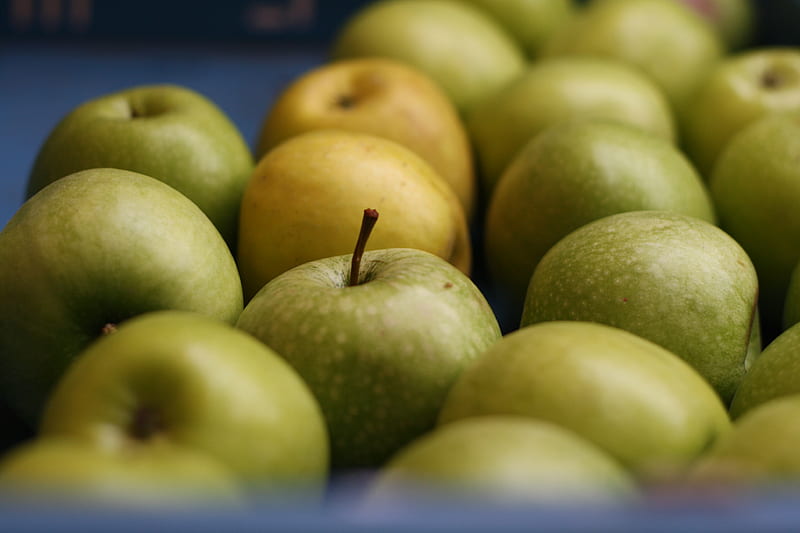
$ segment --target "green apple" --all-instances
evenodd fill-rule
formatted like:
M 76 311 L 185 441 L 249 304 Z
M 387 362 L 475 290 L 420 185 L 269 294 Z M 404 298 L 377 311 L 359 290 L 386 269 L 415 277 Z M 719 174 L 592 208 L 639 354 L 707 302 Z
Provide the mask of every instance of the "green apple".
M 0 459 L 0 495 L 7 501 L 53 509 L 57 506 L 108 507 L 115 509 L 160 509 L 171 511 L 188 507 L 210 509 L 242 508 L 246 500 L 243 488 L 232 472 L 212 458 L 189 449 L 160 444 L 152 446 L 147 450 L 134 449 L 126 453 L 114 453 L 71 439 L 52 437 L 33 440 L 16 448 Z
M 269 109 L 260 133 L 256 153 L 259 158 L 279 143 L 299 133 L 322 128 L 343 128 L 389 138 L 407 147 L 426 160 L 453 189 L 469 218 L 473 217 L 476 200 L 476 181 L 472 149 L 466 129 L 457 111 L 443 90 L 426 74 L 401 62 L 383 58 L 357 58 L 320 65 L 294 80 L 280 93 Z
M 269 151 L 258 163 L 243 197 L 237 258 L 247 301 L 268 281 L 293 267 L 309 261 L 349 253 L 361 222 L 360 214 L 365 207 L 378 209 L 383 219 L 370 243 L 371 248 L 410 247 L 429 251 L 451 262 L 466 273 L 471 272 L 472 250 L 471 239 L 465 213 L 455 193 L 424 159 L 399 143 L 376 135 L 339 129 L 319 129 L 296 135 Z
M 72 358 L 114 324 L 147 311 L 162 309 L 192 310 L 233 324 L 243 306 L 242 286 L 232 253 L 215 227 L 196 205 L 171 187 L 151 177 L 125 170 L 100 168 L 81 171 L 62 178 L 45 187 L 22 205 L 0 234 L 0 393 L 11 409 L 32 424 L 38 419 L 45 398 Z
M 731 431 L 717 442 L 693 469 L 689 478 L 694 481 L 722 483 L 729 488 L 734 484 L 754 484 L 761 487 L 776 486 L 777 482 L 796 482 L 800 477 L 800 455 L 796 452 L 800 446 L 800 395 L 795 394 L 767 401 L 747 412 L 736 420 Z
M 792 271 L 787 289 L 783 308 L 782 321 L 782 328 L 785 330 L 800 322 L 800 260 Z
M 627 501 L 635 498 L 639 490 L 631 475 L 615 460 L 595 445 L 563 427 L 541 420 L 518 416 L 496 415 L 465 418 L 437 428 L 419 437 L 397 452 L 386 465 L 379 469 L 360 503 L 368 512 L 385 504 L 396 505 L 398 500 L 417 499 L 421 502 L 462 498 L 467 502 L 506 505 L 539 504 L 568 504 Z
M 461 0 L 472 4 L 484 10 L 491 16 L 515 38 L 530 59 L 536 59 L 542 46 L 551 38 L 552 34 L 568 21 L 577 12 L 577 2 L 573 0 Z
M 730 408 L 731 416 L 735 418 L 766 402 L 776 398 L 800 393 L 800 362 L 796 356 L 800 348 L 800 325 L 796 324 L 784 331 L 767 345 L 752 365 L 738 387 Z
M 711 24 L 717 31 L 728 50 L 740 50 L 752 44 L 757 22 L 757 12 L 755 8 L 756 0 L 679 0 L 693 9 Z
M 163 463 L 162 482 L 167 488 L 171 482 L 170 467 L 180 467 L 180 455 L 187 454 L 186 475 L 192 475 L 191 454 L 212 459 L 230 472 L 256 498 L 270 489 L 308 491 L 308 497 L 318 497 L 328 480 L 328 438 L 322 413 L 309 388 L 283 358 L 251 336 L 222 321 L 191 312 L 170 310 L 147 313 L 121 323 L 115 332 L 93 343 L 74 360 L 49 397 L 40 428 L 40 438 L 68 438 L 94 449 L 98 456 L 97 471 L 116 460 L 120 469 L 137 460 L 151 465 L 152 473 L 142 473 L 158 484 L 158 463 Z M 54 464 L 54 477 L 61 476 Z
M 112 167 L 138 172 L 158 179 L 175 188 L 197 204 L 212 221 L 229 244 L 233 248 L 242 192 L 253 168 L 253 158 L 245 141 L 237 128 L 216 104 L 204 96 L 188 88 L 174 85 L 144 85 L 97 97 L 78 106 L 61 119 L 41 146 L 28 179 L 27 192 L 28 198 L 49 183 L 69 174 L 89 168 Z
M 668 211 L 634 211 L 607 216 L 584 225 L 561 239 L 542 257 L 531 278 L 521 318 L 521 326 L 552 320 L 594 321 L 624 329 L 656 343 L 683 358 L 713 386 L 727 406 L 744 374 L 746 361 L 760 347 L 759 324 L 756 318 L 758 286 L 756 271 L 742 247 L 721 229 L 702 219 Z
M 684 213 L 714 223 L 716 219 L 709 193 L 703 181 L 681 151 L 672 143 L 628 124 L 596 119 L 566 120 L 547 128 L 520 150 L 504 172 L 494 191 L 487 209 L 484 247 L 492 284 L 509 295 L 509 299 L 517 302 L 516 317 L 519 315 L 528 285 L 536 265 L 549 248 L 570 232 L 591 221 L 620 212 L 655 209 Z
M 535 62 L 522 74 L 473 108 L 466 118 L 467 127 L 474 144 L 479 162 L 482 193 L 488 197 L 508 164 L 530 139 L 547 127 L 563 120 L 581 117 L 610 119 L 633 125 L 672 141 L 676 140 L 674 115 L 662 92 L 652 81 L 632 67 L 615 60 L 577 57 L 543 60 Z
M 572 55 L 585 55 L 615 58 L 633 65 L 651 77 L 662 89 L 675 109 L 680 110 L 713 65 L 724 55 L 725 48 L 720 37 L 713 27 L 694 10 L 675 0 L 589 0 L 584 9 L 554 35 L 542 52 L 547 56 Z
M 465 3 L 445 0 L 379 0 L 365 6 L 351 16 L 335 37 L 331 52 L 334 59 L 358 57 L 388 57 L 410 64 L 428 75 L 440 85 L 461 113 L 518 75 L 526 64 L 525 53 L 510 34 L 489 15 L 478 8 Z
M 703 175 L 708 178 L 719 155 L 731 138 L 746 125 L 766 114 L 800 110 L 800 48 L 756 48 L 726 58 L 716 65 L 689 101 L 687 108 L 681 119 L 683 140 L 687 152 Z
M 461 370 L 501 336 L 497 319 L 482 293 L 467 276 L 442 258 L 421 250 L 408 248 L 387 248 L 366 252 L 360 260 L 361 252 L 311 261 L 291 269 L 268 282 L 245 307 L 236 326 L 258 338 L 283 356 L 309 384 L 324 412 L 330 433 L 332 464 L 337 469 L 376 467 L 402 446 L 432 427 L 446 392 Z
M 440 412 L 439 423 L 445 425 L 465 418 L 498 414 L 527 416 L 559 425 L 593 443 L 620 462 L 640 479 L 648 481 L 680 471 L 729 428 L 730 420 L 720 399 L 708 383 L 682 359 L 658 345 L 624 330 L 597 323 L 573 321 L 553 321 L 525 327 L 506 335 L 463 371 L 451 389 Z
M 800 153 L 800 112 L 767 115 L 746 126 L 731 139 L 719 158 L 710 179 L 710 188 L 722 228 L 736 239 L 747 252 L 755 266 L 759 279 L 760 309 L 766 338 L 771 339 L 781 331 L 786 297 L 793 269 L 800 259 L 800 214 L 797 207 L 800 203 L 800 168 L 796 163 Z

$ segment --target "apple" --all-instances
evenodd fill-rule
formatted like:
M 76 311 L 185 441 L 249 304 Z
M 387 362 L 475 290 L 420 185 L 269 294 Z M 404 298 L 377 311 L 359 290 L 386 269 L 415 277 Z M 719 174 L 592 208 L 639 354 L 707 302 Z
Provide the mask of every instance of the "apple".
M 800 442 L 800 395 L 793 395 L 776 398 L 754 407 L 735 421 L 732 430 L 715 444 L 704 456 L 692 470 L 688 478 L 693 482 L 724 484 L 728 488 L 736 485 L 777 486 L 778 482 L 796 482 L 800 477 L 800 457 L 797 452 Z
M 689 101 L 687 109 L 682 118 L 683 143 L 687 152 L 703 175 L 709 177 L 720 153 L 733 136 L 746 125 L 766 114 L 800 110 L 800 48 L 755 48 L 727 57 L 716 65 Z
M 442 178 L 453 188 L 469 218 L 474 215 L 476 186 L 472 146 L 461 118 L 447 95 L 428 75 L 404 63 L 386 58 L 357 58 L 320 65 L 294 80 L 284 88 L 270 107 L 261 129 L 256 152 L 258 159 L 281 142 L 299 133 L 322 128 L 343 128 L 389 138 L 407 147 L 427 161 Z
M 49 508 L 79 505 L 83 508 L 109 507 L 116 509 L 150 510 L 157 509 L 168 511 L 189 508 L 217 509 L 242 508 L 246 500 L 243 489 L 231 471 L 213 459 L 189 449 L 166 446 L 152 446 L 150 450 L 125 454 L 109 452 L 72 439 L 51 437 L 30 441 L 15 448 L 0 460 L 0 494 L 6 502 Z
M 147 313 L 122 322 L 115 332 L 96 341 L 79 355 L 61 378 L 49 398 L 41 422 L 39 439 L 69 439 L 93 450 L 98 459 L 93 467 L 87 455 L 84 465 L 112 483 L 118 467 L 122 484 L 126 483 L 125 470 L 141 462 L 143 478 L 154 490 L 208 474 L 201 464 L 194 468 L 195 455 L 229 472 L 254 499 L 273 489 L 297 490 L 305 496 L 318 498 L 327 482 L 329 449 L 327 432 L 320 408 L 308 387 L 283 358 L 251 336 L 225 322 L 193 312 L 168 310 Z M 77 465 L 50 464 L 53 478 L 81 478 Z
M 242 192 L 253 168 L 253 158 L 249 148 L 236 126 L 214 102 L 190 88 L 173 85 L 145 85 L 130 88 L 94 98 L 78 106 L 63 117 L 49 134 L 36 156 L 27 184 L 28 197 L 52 182 L 69 174 L 89 168 L 110 167 L 138 172 L 158 179 L 180 191 L 199 206 L 212 221 L 229 244 L 233 248 Z
M 77 172 L 51 183 L 25 202 L 0 233 L 0 393 L 11 410 L 33 425 L 52 386 L 76 355 L 115 324 L 143 312 L 161 309 L 181 309 L 201 313 L 233 324 L 244 306 L 241 284 L 233 256 L 219 232 L 198 207 L 175 189 L 153 178 L 130 171 L 98 168 Z
M 353 14 L 334 36 L 331 52 L 332 59 L 362 57 L 383 57 L 395 59 L 412 65 L 428 75 L 440 85 L 461 113 L 518 75 L 527 63 L 525 53 L 510 34 L 487 13 L 466 3 L 443 0 L 379 0 L 364 6 Z
M 638 488 L 631 476 L 619 463 L 595 445 L 563 427 L 541 420 L 519 416 L 496 415 L 465 418 L 436 428 L 412 441 L 395 454 L 386 465 L 377 470 L 375 479 L 368 484 L 365 495 L 358 503 L 365 513 L 380 511 L 384 505 L 397 506 L 399 502 L 411 501 L 426 502 L 461 498 L 466 502 L 501 505 L 568 504 L 630 501 L 638 497 Z
M 465 213 L 454 192 L 422 157 L 397 142 L 370 134 L 339 129 L 318 129 L 297 135 L 276 146 L 261 158 L 243 196 L 237 254 L 246 300 L 250 299 L 265 283 L 293 267 L 312 260 L 350 253 L 361 222 L 360 214 L 367 205 L 381 212 L 384 222 L 376 231 L 370 243 L 371 248 L 410 247 L 429 251 L 451 262 L 466 273 L 471 272 L 472 250 L 471 239 Z
M 577 12 L 577 3 L 573 0 L 462 0 L 484 10 L 498 22 L 508 33 L 514 37 L 531 60 L 537 59 L 541 48 L 561 26 L 565 24 Z
M 708 21 L 717 31 L 729 51 L 738 51 L 752 44 L 756 27 L 757 12 L 754 6 L 755 2 L 751 0 L 679 0 L 693 9 L 702 17 Z
M 675 110 L 680 110 L 713 65 L 724 55 L 725 47 L 717 31 L 693 9 L 676 0 L 590 0 L 578 14 L 558 31 L 543 49 L 543 56 L 584 55 L 614 58 L 635 66 L 651 77 L 665 93 Z
M 773 339 L 782 329 L 784 308 L 792 272 L 800 259 L 800 214 L 797 207 L 800 202 L 800 167 L 795 163 L 800 155 L 800 112 L 767 115 L 746 126 L 731 139 L 719 157 L 710 179 L 710 189 L 719 216 L 720 226 L 741 244 L 754 264 L 759 278 L 760 309 L 766 338 Z
M 795 324 L 784 331 L 767 345 L 759 356 L 753 363 L 739 385 L 730 407 L 731 416 L 737 418 L 762 404 L 779 397 L 800 394 L 800 363 L 797 359 L 797 354 L 800 347 L 800 325 Z
M 725 404 L 729 403 L 745 372 L 746 360 L 760 349 L 760 327 L 756 318 L 758 286 L 756 271 L 744 250 L 731 236 L 707 221 L 683 214 L 665 211 L 634 211 L 606 216 L 582 226 L 557 242 L 539 262 L 531 278 L 524 305 L 521 326 L 554 320 L 592 321 L 624 329 L 656 343 L 683 358 L 713 386 Z
M 569 57 L 536 61 L 522 74 L 474 107 L 466 118 L 467 128 L 474 144 L 480 166 L 481 191 L 488 198 L 508 164 L 530 139 L 547 127 L 561 121 L 578 117 L 611 119 L 633 125 L 672 141 L 676 140 L 675 119 L 669 104 L 661 91 L 652 81 L 632 67 L 615 60 L 596 58 Z
M 551 422 L 573 432 L 603 450 L 622 464 L 638 479 L 647 482 L 681 471 L 717 438 L 728 430 L 730 423 L 727 413 L 717 394 L 705 380 L 681 358 L 658 345 L 624 330 L 598 323 L 574 321 L 552 321 L 521 328 L 504 336 L 463 371 L 452 387 L 440 412 L 439 427 L 464 419 L 489 415 L 518 415 Z
M 461 370 L 500 337 L 499 325 L 491 307 L 477 286 L 463 273 L 442 258 L 422 250 L 410 248 L 383 248 L 364 252 L 370 220 L 378 219 L 375 209 L 364 210 L 364 224 L 353 253 L 306 262 L 272 279 L 247 303 L 236 326 L 254 336 L 284 357 L 309 385 L 325 414 L 331 440 L 331 463 L 339 471 L 377 467 L 403 445 L 433 427 L 444 396 Z
M 595 119 L 577 119 L 562 122 L 549 127 L 529 141 L 509 164 L 495 188 L 487 210 L 485 236 L 485 253 L 493 287 L 508 293 L 509 299 L 517 302 L 515 315 L 519 316 L 529 282 L 536 265 L 549 248 L 570 232 L 591 221 L 620 212 L 655 209 L 684 213 L 714 223 L 716 219 L 709 192 L 704 183 L 684 154 L 673 144 L 660 137 L 624 123 Z

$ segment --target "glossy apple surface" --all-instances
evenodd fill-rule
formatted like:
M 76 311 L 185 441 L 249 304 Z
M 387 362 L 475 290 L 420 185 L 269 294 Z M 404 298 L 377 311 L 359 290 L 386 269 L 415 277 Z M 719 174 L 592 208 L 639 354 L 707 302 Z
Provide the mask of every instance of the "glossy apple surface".
M 27 192 L 28 197 L 52 181 L 81 170 L 100 167 L 112 167 L 138 172 L 160 180 L 175 188 L 197 204 L 212 221 L 232 248 L 235 242 L 239 205 L 242 193 L 253 167 L 253 159 L 249 148 L 238 129 L 213 101 L 189 88 L 175 85 L 144 85 L 97 97 L 78 106 L 61 119 L 41 146 L 28 179 Z
M 800 112 L 766 116 L 745 127 L 731 139 L 719 159 L 711 176 L 710 187 L 717 210 L 721 227 L 738 241 L 748 254 L 758 272 L 760 309 L 768 339 L 774 338 L 784 328 L 784 309 L 793 270 L 800 259 L 800 214 L 797 209 L 800 199 L 800 168 L 796 163 L 800 153 Z
M 446 501 L 461 497 L 465 503 L 511 505 L 536 504 L 568 504 L 625 501 L 635 498 L 637 490 L 635 481 L 619 462 L 593 444 L 563 427 L 540 420 L 518 416 L 495 415 L 461 419 L 437 428 L 416 439 L 398 452 L 378 471 L 361 505 L 365 512 L 404 501 L 436 502 L 437 497 Z
M 270 106 L 260 132 L 256 153 L 259 158 L 282 141 L 300 133 L 321 128 L 340 128 L 382 136 L 406 146 L 428 162 L 453 189 L 469 218 L 474 214 L 476 198 L 476 182 L 472 149 L 465 127 L 454 105 L 435 81 L 419 70 L 399 61 L 382 58 L 358 58 L 327 63 L 302 75 L 287 86 Z
M 684 154 L 673 144 L 662 138 L 626 124 L 602 120 L 581 119 L 561 123 L 547 128 L 522 148 L 501 177 L 490 200 L 486 216 L 485 251 L 492 282 L 518 304 L 518 317 L 531 276 L 542 256 L 561 238 L 583 225 L 604 216 L 627 211 L 654 209 L 683 213 L 714 223 L 716 219 L 709 192 L 704 183 Z
M 459 111 L 463 112 L 519 74 L 527 61 L 524 52 L 511 35 L 489 15 L 478 8 L 465 3 L 436 0 L 382 0 L 371 3 L 355 13 L 336 35 L 332 47 L 332 56 L 336 59 L 359 57 L 385 57 L 403 61 L 425 72 L 443 88 Z
M 651 479 L 681 471 L 730 426 L 729 418 L 717 394 L 700 375 L 676 355 L 653 343 L 626 331 L 597 323 L 572 321 L 553 321 L 522 328 L 503 337 L 463 372 L 451 389 L 440 414 L 441 428 L 461 419 L 499 414 L 525 416 L 550 422 L 570 430 L 604 450 L 641 479 Z
M 72 439 L 50 437 L 34 440 L 12 450 L 0 460 L 0 492 L 6 501 L 15 501 L 22 505 L 52 508 L 78 505 L 88 509 L 109 508 L 119 510 L 132 509 L 140 511 L 158 509 L 169 511 L 190 508 L 221 509 L 240 508 L 244 506 L 245 496 L 241 484 L 230 470 L 211 458 L 188 449 L 165 445 L 156 445 L 147 450 L 133 450 L 128 453 L 111 453 Z
M 359 230 L 363 208 L 372 208 L 380 211 L 382 222 L 375 230 L 369 244 L 370 248 L 409 247 L 428 251 L 451 262 L 464 272 L 471 272 L 472 250 L 466 216 L 456 195 L 428 163 L 409 149 L 391 140 L 369 134 L 338 129 L 326 129 L 307 132 L 293 137 L 269 152 L 260 160 L 243 197 L 237 259 L 247 300 L 268 281 L 293 267 L 312 260 L 350 253 Z
M 89 169 L 57 180 L 26 201 L 0 233 L 0 342 L 0 391 L 10 407 L 32 424 L 38 419 L 45 397 L 72 359 L 111 325 L 147 311 L 172 308 L 193 311 L 233 324 L 243 306 L 241 282 L 232 254 L 216 228 L 195 204 L 166 184 L 141 174 L 115 169 Z
M 422 250 L 393 248 L 368 251 L 363 257 L 359 285 L 349 285 L 352 254 L 312 261 L 285 272 L 265 285 L 246 306 L 236 324 L 282 355 L 310 385 L 325 414 L 331 437 L 332 463 L 336 469 L 368 468 L 377 466 L 408 441 L 432 427 L 447 390 L 464 367 L 501 336 L 495 315 L 481 292 L 467 276 L 442 259 Z M 382 217 L 374 232 L 390 222 Z
M 550 41 L 543 51 L 545 56 L 585 55 L 615 58 L 638 68 L 658 84 L 676 111 L 682 110 L 689 98 L 714 64 L 723 56 L 725 49 L 721 38 L 714 28 L 694 10 L 676 0 L 595 0 L 587 3 L 582 11 L 560 30 Z
M 577 3 L 572 0 L 460 0 L 481 8 L 489 14 L 511 35 L 515 38 L 530 59 L 536 59 L 539 55 L 541 49 L 554 33 L 572 17 L 577 11 Z
M 256 495 L 271 488 L 300 489 L 319 494 L 328 477 L 328 438 L 321 412 L 306 384 L 280 356 L 249 335 L 221 321 L 186 311 L 161 311 L 142 315 L 121 324 L 116 331 L 91 344 L 71 365 L 50 396 L 41 422 L 40 435 L 44 438 L 55 437 L 70 438 L 94 448 L 99 455 L 115 456 L 122 463 L 131 458 L 127 454 L 140 454 L 154 463 L 162 459 L 167 470 L 172 454 L 180 455 L 182 449 L 214 460 Z M 165 471 L 164 484 L 171 482 Z
M 762 48 L 752 49 L 727 57 L 716 65 L 691 99 L 681 120 L 683 141 L 687 152 L 703 175 L 708 179 L 719 156 L 727 144 L 742 128 L 765 115 L 776 112 L 800 111 L 800 49 L 788 48 Z
M 676 139 L 674 115 L 664 95 L 654 83 L 640 72 L 620 62 L 597 58 L 558 58 L 538 61 L 532 64 L 519 76 L 474 107 L 466 118 L 467 127 L 474 144 L 480 166 L 481 190 L 488 197 L 507 166 L 522 147 L 545 128 L 558 122 L 579 117 L 615 120 L 638 127 L 671 141 Z
M 553 320 L 581 320 L 598 322 L 630 331 L 660 345 L 683 358 L 711 383 L 727 406 L 745 372 L 746 360 L 760 349 L 759 324 L 756 318 L 758 287 L 756 272 L 745 251 L 730 235 L 706 221 L 682 214 L 664 211 L 636 211 L 607 216 L 585 225 L 564 237 L 545 254 L 533 274 L 527 294 L 521 322 L 521 326 Z

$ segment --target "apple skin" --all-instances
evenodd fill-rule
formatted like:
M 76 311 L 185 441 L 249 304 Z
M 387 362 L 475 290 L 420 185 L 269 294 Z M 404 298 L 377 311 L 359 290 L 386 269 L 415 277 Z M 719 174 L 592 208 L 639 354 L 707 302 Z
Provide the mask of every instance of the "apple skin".
M 758 48 L 748 50 L 724 59 L 715 66 L 690 100 L 686 110 L 681 117 L 683 143 L 687 152 L 703 176 L 709 178 L 718 156 L 733 136 L 745 126 L 768 114 L 778 112 L 800 111 L 800 48 Z
M 370 248 L 406 247 L 423 249 L 446 259 L 466 273 L 471 272 L 472 252 L 471 238 L 465 213 L 455 194 L 428 163 L 409 149 L 391 140 L 370 134 L 337 129 L 319 129 L 296 135 L 268 152 L 258 163 L 243 197 L 237 258 L 247 301 L 269 280 L 291 268 L 312 260 L 350 253 L 359 231 L 363 209 L 372 208 L 380 212 L 381 222 L 375 229 L 369 243 Z
M 508 293 L 510 299 L 518 303 L 516 315 L 519 316 L 529 282 L 536 265 L 549 248 L 570 232 L 591 221 L 620 212 L 657 209 L 683 213 L 714 223 L 716 219 L 709 191 L 689 161 L 675 145 L 657 136 L 623 123 L 593 119 L 578 119 L 565 121 L 547 128 L 519 151 L 500 179 L 491 198 L 486 215 L 485 253 L 493 286 Z
M 694 10 L 715 27 L 728 51 L 738 51 L 752 44 L 756 27 L 756 17 L 755 2 L 751 0 L 679 0 Z
M 426 160 L 453 189 L 470 219 L 474 214 L 476 197 L 476 180 L 472 147 L 461 117 L 447 95 L 428 75 L 404 63 L 384 58 L 357 58 L 324 64 L 302 75 L 287 86 L 270 107 L 261 129 L 256 152 L 258 159 L 281 142 L 299 133 L 322 128 L 342 128 L 382 136 L 402 144 Z
M 167 445 L 156 445 L 146 452 L 121 454 L 109 453 L 87 444 L 69 439 L 52 437 L 34 440 L 19 446 L 4 456 L 0 462 L 0 492 L 5 500 L 51 509 L 55 506 L 80 505 L 85 508 L 102 508 L 143 510 L 162 509 L 168 511 L 189 508 L 218 509 L 243 508 L 246 498 L 241 485 L 230 470 L 205 455 Z
M 640 69 L 658 84 L 676 111 L 682 109 L 708 71 L 724 54 L 725 48 L 720 37 L 713 27 L 694 10 L 675 0 L 594 0 L 587 3 L 583 9 L 556 33 L 543 50 L 543 56 L 586 55 L 612 58 L 623 61 Z
M 709 184 L 722 229 L 735 238 L 746 251 L 754 264 L 759 277 L 760 309 L 765 336 L 770 341 L 789 323 L 783 324 L 784 309 L 793 270 L 800 259 L 800 218 L 797 207 L 800 203 L 800 169 L 796 163 L 800 154 L 800 112 L 772 114 L 761 118 L 746 126 L 731 139 L 717 161 Z
M 320 409 L 307 385 L 278 354 L 232 325 L 197 313 L 167 310 L 144 314 L 122 323 L 116 331 L 91 344 L 68 369 L 49 398 L 40 427 L 41 438 L 70 438 L 126 462 L 130 453 L 152 454 L 152 461 L 170 463 L 170 452 L 176 455 L 186 450 L 214 460 L 230 471 L 253 496 L 274 488 L 296 489 L 318 497 L 327 481 L 329 449 L 327 432 Z
M 752 364 L 737 390 L 730 407 L 731 417 L 736 418 L 758 406 L 779 397 L 800 394 L 800 363 L 796 355 L 800 349 L 800 325 L 795 324 L 784 331 L 767 345 L 759 356 Z
M 689 480 L 695 483 L 722 483 L 729 489 L 736 484 L 765 487 L 776 487 L 779 483 L 796 482 L 800 477 L 800 457 L 797 452 L 800 442 L 800 395 L 793 394 L 768 401 L 752 408 L 735 421 L 732 430 L 715 444 L 695 466 L 689 476 Z
M 397 506 L 398 501 L 418 501 L 422 503 L 459 498 L 468 503 L 511 505 L 617 502 L 634 500 L 639 493 L 635 481 L 622 465 L 596 446 L 563 427 L 540 420 L 519 416 L 496 415 L 465 418 L 436 428 L 411 442 L 393 456 L 376 474 L 359 506 L 366 512 L 380 510 L 383 505 Z
M 556 31 L 570 19 L 577 11 L 577 3 L 573 0 L 461 0 L 482 9 L 495 19 L 510 34 L 514 37 L 531 60 L 538 58 L 540 50 Z
M 108 167 L 134 171 L 159 179 L 181 192 L 198 205 L 212 221 L 232 248 L 235 243 L 236 227 L 241 196 L 254 164 L 250 150 L 238 129 L 214 102 L 189 88 L 173 85 L 143 85 L 97 97 L 78 106 L 61 119 L 41 146 L 28 179 L 27 198 L 46 185 L 66 175 L 89 168 Z
M 746 360 L 760 349 L 759 323 L 756 319 L 758 287 L 756 272 L 746 253 L 736 241 L 716 226 L 695 217 L 667 211 L 634 211 L 607 216 L 589 223 L 565 236 L 545 254 L 532 275 L 523 310 L 521 326 L 552 320 L 594 321 L 624 329 L 661 345 L 684 359 L 709 381 L 727 406 L 745 372 Z
M 423 250 L 394 248 L 367 251 L 362 259 L 360 285 L 348 286 L 351 254 L 321 259 L 295 267 L 267 283 L 244 308 L 237 325 L 282 355 L 308 383 L 325 414 L 331 438 L 332 464 L 337 469 L 371 468 L 380 464 L 400 447 L 432 427 L 447 390 L 461 370 L 501 336 L 495 314 L 480 291 L 467 276 L 442 259 Z
M 675 118 L 669 104 L 660 90 L 651 80 L 631 67 L 617 61 L 598 58 L 569 57 L 544 60 L 531 64 L 525 72 L 474 107 L 466 118 L 467 129 L 473 141 L 479 163 L 481 192 L 488 198 L 506 167 L 529 140 L 549 126 L 561 121 L 578 117 L 610 119 L 633 125 L 672 141 L 676 140 Z
M 682 359 L 658 345 L 624 330 L 597 323 L 573 321 L 553 321 L 525 327 L 506 335 L 463 371 L 451 389 L 440 412 L 439 427 L 467 418 L 489 415 L 518 415 L 551 422 L 572 431 L 611 455 L 640 479 L 649 481 L 674 474 L 683 469 L 731 425 L 728 415 L 718 396 L 706 381 Z
M 522 71 L 526 63 L 525 53 L 510 34 L 485 12 L 466 3 L 437 0 L 380 0 L 366 6 L 352 16 L 338 32 L 334 39 L 331 54 L 334 59 L 361 57 L 387 57 L 407 63 L 426 73 L 440 85 L 461 113 L 514 78 Z
M 73 358 L 101 334 L 105 325 L 118 323 L 143 312 L 161 309 L 181 309 L 198 312 L 233 324 L 243 306 L 241 282 L 233 256 L 219 232 L 197 206 L 180 193 L 160 181 L 138 173 L 116 169 L 89 169 L 58 179 L 25 202 L 0 233 L 0 354 L 0 390 L 10 409 L 34 426 L 48 392 Z

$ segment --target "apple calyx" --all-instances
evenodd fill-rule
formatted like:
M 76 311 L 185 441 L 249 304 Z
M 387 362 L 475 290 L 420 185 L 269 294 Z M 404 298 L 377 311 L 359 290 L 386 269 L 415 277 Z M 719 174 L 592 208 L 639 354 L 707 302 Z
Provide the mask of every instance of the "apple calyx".
M 105 323 L 101 329 L 101 334 L 102 336 L 106 336 L 111 334 L 117 331 L 117 325 L 114 323 Z
M 360 266 L 362 257 L 364 253 L 367 241 L 377 221 L 379 214 L 377 210 L 369 208 L 365 208 L 363 213 L 362 222 L 359 234 L 354 251 L 352 255 L 349 282 L 348 286 L 355 286 L 359 284 L 360 274 Z
M 356 99 L 348 94 L 343 94 L 336 99 L 336 107 L 343 109 L 350 109 L 355 107 Z
M 163 418 L 160 412 L 154 408 L 146 406 L 142 406 L 137 409 L 131 421 L 129 428 L 129 435 L 134 439 L 138 441 L 146 441 L 162 431 L 165 427 Z

